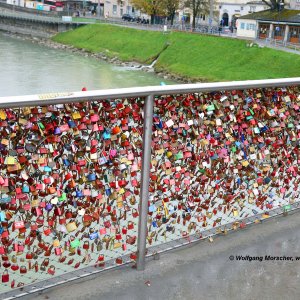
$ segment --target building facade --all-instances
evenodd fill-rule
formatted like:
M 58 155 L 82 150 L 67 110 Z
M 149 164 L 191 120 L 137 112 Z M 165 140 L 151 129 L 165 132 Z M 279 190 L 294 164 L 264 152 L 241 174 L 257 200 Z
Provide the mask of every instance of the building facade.
M 130 0 L 101 0 L 101 3 L 103 3 L 104 15 L 105 16 L 113 18 L 121 18 L 123 14 L 130 14 L 134 15 L 135 14 L 135 10 L 133 6 L 130 2 Z
M 255 13 L 245 16 L 241 17 L 238 21 L 237 32 L 238 37 L 250 38 L 264 40 L 275 40 L 279 42 L 285 43 L 300 44 L 300 17 L 299 10 L 292 10 L 284 9 L 284 10 L 276 12 L 268 10 L 263 12 Z
M 236 27 L 236 21 L 239 17 L 252 13 L 268 9 L 268 6 L 261 1 L 245 1 L 229 0 L 225 0 L 227 1 L 222 2 L 224 1 L 219 2 L 219 20 L 221 25 L 225 27 L 228 26 Z
M 300 10 L 300 0 L 290 0 L 290 1 L 289 5 L 290 9 L 296 10 Z

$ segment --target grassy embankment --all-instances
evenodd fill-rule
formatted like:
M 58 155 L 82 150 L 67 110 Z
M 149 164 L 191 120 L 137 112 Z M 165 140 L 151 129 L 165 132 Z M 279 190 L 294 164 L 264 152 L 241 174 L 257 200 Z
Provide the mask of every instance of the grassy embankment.
M 85 26 L 75 30 L 59 34 L 53 38 L 55 41 L 66 44 L 85 49 L 92 52 L 102 52 L 111 57 L 117 57 L 124 61 L 136 61 L 142 63 L 151 63 L 154 57 L 165 47 L 166 43 L 171 44 L 160 56 L 155 68 L 156 71 L 163 71 L 187 78 L 191 78 L 195 80 L 210 81 L 222 81 L 279 78 L 284 77 L 296 77 L 300 76 L 300 55 L 292 54 L 267 48 L 251 47 L 247 47 L 247 41 L 234 39 L 224 38 L 187 33 L 174 32 L 167 34 L 160 32 L 145 31 L 115 26 L 94 24 Z

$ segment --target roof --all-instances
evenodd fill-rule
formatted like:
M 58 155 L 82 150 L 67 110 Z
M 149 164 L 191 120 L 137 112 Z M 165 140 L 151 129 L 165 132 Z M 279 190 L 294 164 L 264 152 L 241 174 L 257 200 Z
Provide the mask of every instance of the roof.
M 274 10 L 269 10 L 271 9 L 263 11 L 257 12 L 240 17 L 239 19 L 244 19 L 257 20 L 281 22 L 300 23 L 300 11 L 298 10 L 294 10 L 284 9 L 280 11 Z
M 245 4 L 254 5 L 254 4 L 261 5 L 267 5 L 262 1 L 249 1 Z

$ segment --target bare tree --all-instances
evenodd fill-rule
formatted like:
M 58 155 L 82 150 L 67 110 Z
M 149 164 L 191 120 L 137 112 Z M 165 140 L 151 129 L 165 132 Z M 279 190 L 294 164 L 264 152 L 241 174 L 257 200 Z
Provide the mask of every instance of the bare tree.
M 278 11 L 282 9 L 283 9 L 284 5 L 284 1 L 280 0 L 262 0 L 262 2 L 266 4 L 271 10 L 278 10 Z
M 175 15 L 177 10 L 178 10 L 179 6 L 179 0 L 161 0 L 161 1 L 163 5 L 165 15 L 168 16 L 171 22 L 171 25 L 173 25 Z
M 196 25 L 196 18 L 201 14 L 199 13 L 206 14 L 207 14 L 209 10 L 209 0 L 189 0 L 185 1 L 185 7 L 187 7 L 191 9 L 192 11 L 192 28 L 195 29 Z

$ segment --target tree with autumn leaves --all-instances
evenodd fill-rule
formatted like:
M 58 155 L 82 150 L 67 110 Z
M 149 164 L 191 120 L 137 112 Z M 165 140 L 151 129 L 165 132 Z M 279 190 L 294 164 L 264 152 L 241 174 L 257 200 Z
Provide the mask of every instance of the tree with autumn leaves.
M 132 5 L 137 9 L 138 9 L 142 12 L 147 14 L 151 16 L 151 24 L 153 24 L 155 19 L 155 16 L 165 16 L 170 18 L 172 25 L 174 18 L 175 14 L 179 7 L 180 0 L 131 0 Z
M 192 27 L 195 28 L 196 24 L 196 18 L 201 14 L 207 14 L 209 10 L 209 0 L 131 0 L 131 2 L 135 8 L 139 9 L 142 12 L 147 14 L 151 16 L 151 24 L 155 23 L 154 22 L 155 16 L 167 16 L 171 21 L 171 25 L 173 25 L 173 21 L 177 10 L 185 7 L 190 9 L 192 13 Z

